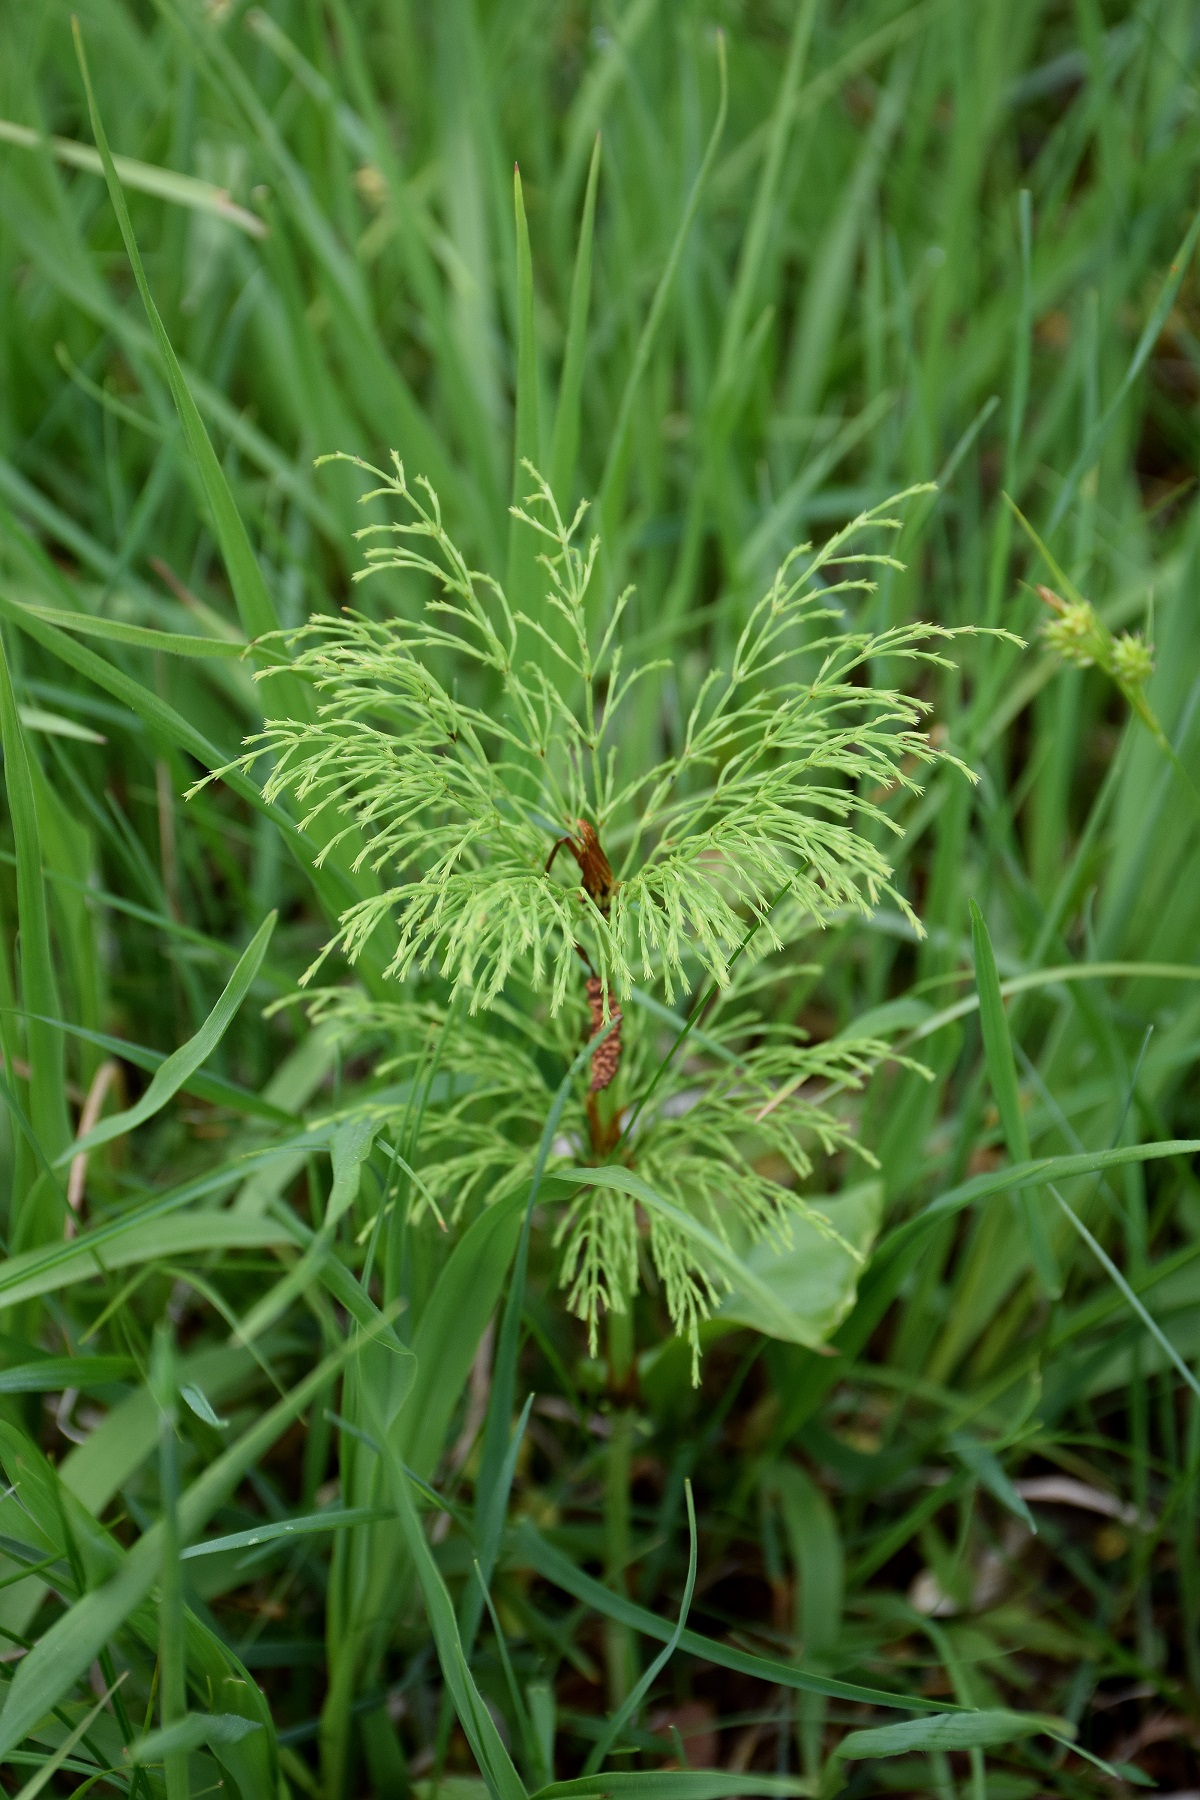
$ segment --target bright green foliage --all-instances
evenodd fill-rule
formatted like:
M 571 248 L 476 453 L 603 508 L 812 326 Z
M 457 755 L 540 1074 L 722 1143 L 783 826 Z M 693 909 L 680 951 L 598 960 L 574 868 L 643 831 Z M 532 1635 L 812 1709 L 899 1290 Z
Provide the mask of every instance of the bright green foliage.
M 92 0 L 78 9 L 85 86 L 66 0 L 0 7 L 0 1235 L 0 1739 L 6 1791 L 193 1795 L 488 1800 L 903 1792 L 945 1800 L 1097 1800 L 1140 1782 L 1187 1794 L 1200 1780 L 1188 1723 L 1200 1685 L 1200 834 L 1197 435 L 1200 45 L 1194 0 L 323 0 Z M 353 736 L 363 768 L 343 794 L 290 782 L 324 730 L 330 770 Z M 176 1405 L 151 1381 L 155 1338 L 177 1344 Z
M 349 820 L 383 889 L 346 910 L 333 943 L 353 964 L 383 919 L 394 921 L 398 948 L 386 973 L 402 982 L 433 967 L 450 988 L 450 1010 L 326 989 L 310 1014 L 362 1032 L 385 1031 L 400 1048 L 377 1072 L 414 1081 L 433 1041 L 454 1099 L 429 1112 L 417 1198 L 456 1221 L 470 1201 L 494 1202 L 529 1177 L 548 1094 L 535 1051 L 559 1057 L 588 1033 L 580 959 L 602 986 L 601 1023 L 643 983 L 674 993 L 706 974 L 726 992 L 691 1060 L 676 1062 L 631 1139 L 624 1123 L 653 1074 L 661 1018 L 643 1008 L 627 1025 L 606 1128 L 583 1078 L 563 1157 L 623 1151 L 668 1207 L 650 1214 L 646 1247 L 676 1329 L 689 1337 L 698 1381 L 699 1327 L 732 1284 L 669 1209 L 717 1235 L 789 1242 L 789 1214 L 833 1230 L 795 1191 L 812 1173 L 812 1144 L 826 1157 L 859 1148 L 830 1101 L 861 1086 L 889 1049 L 875 1040 L 806 1048 L 802 1034 L 774 1026 L 729 983 L 749 927 L 759 926 L 748 976 L 760 960 L 843 908 L 867 917 L 885 896 L 920 930 L 875 839 L 899 828 L 873 795 L 920 788 L 914 772 L 946 759 L 917 727 L 929 704 L 860 679 L 880 660 L 949 666 L 929 644 L 952 633 L 917 623 L 874 634 L 845 629 L 847 598 L 875 593 L 874 572 L 902 567 L 871 539 L 901 529 L 896 499 L 862 514 L 820 546 L 793 550 L 747 618 L 729 659 L 702 682 L 672 754 L 642 772 L 627 765 L 628 717 L 658 663 L 624 663 L 620 626 L 631 590 L 589 631 L 589 594 L 600 543 L 577 544 L 584 507 L 565 523 L 549 486 L 527 465 L 534 489 L 516 516 L 541 538 L 542 617 L 513 609 L 497 580 L 472 570 L 444 528 L 438 496 L 426 480 L 410 488 L 400 457 L 363 500 L 401 502 L 409 516 L 364 528 L 368 574 L 395 571 L 424 578 L 431 592 L 418 616 L 317 618 L 286 637 L 287 668 L 312 682 L 319 699 L 312 723 L 269 719 L 239 767 L 272 758 L 263 797 L 295 796 L 303 831 L 324 814 L 322 858 L 341 838 L 329 819 Z M 638 1286 L 639 1223 L 633 1195 L 587 1186 L 564 1210 L 555 1232 L 571 1309 L 587 1322 L 593 1356 L 602 1312 L 625 1312 Z M 468 1015 L 503 1002 L 508 1035 L 472 1029 Z M 598 886 L 579 850 L 586 824 L 606 858 Z M 540 1032 L 528 1019 L 545 995 L 550 1015 Z M 473 706 L 460 690 L 493 694 Z
M 803 920 L 846 905 L 864 916 L 886 895 L 916 924 L 866 826 L 898 827 L 870 796 L 876 789 L 920 791 L 912 770 L 940 760 L 916 727 L 928 704 L 854 679 L 882 657 L 942 662 L 926 645 L 948 631 L 917 623 L 874 635 L 841 629 L 846 595 L 875 592 L 871 571 L 901 564 L 863 542 L 901 528 L 891 500 L 857 517 L 819 547 L 793 550 L 743 625 L 726 668 L 708 671 L 670 755 L 647 768 L 630 768 L 621 753 L 623 729 L 657 663 L 624 664 L 619 626 L 632 590 L 618 596 L 600 632 L 588 634 L 589 593 L 600 543 L 576 544 L 584 506 L 565 524 L 549 486 L 529 468 L 535 487 L 518 516 L 543 539 L 544 617 L 513 610 L 497 580 L 472 570 L 445 530 L 437 494 L 422 477 L 413 492 L 399 459 L 363 499 L 400 501 L 412 516 L 366 528 L 368 574 L 392 570 L 425 576 L 434 589 L 421 617 L 316 619 L 287 637 L 290 663 L 322 696 L 314 724 L 269 719 L 254 748 L 273 757 L 264 797 L 296 796 L 305 830 L 326 810 L 352 820 L 367 840 L 356 861 L 390 877 L 390 886 L 344 913 L 335 943 L 354 962 L 383 917 L 395 918 L 399 943 L 388 973 L 402 978 L 431 966 L 475 1007 L 490 1004 L 515 972 L 559 1010 L 577 966 L 577 943 L 600 979 L 624 1001 L 637 979 L 663 982 L 670 1001 L 694 962 L 723 985 L 750 914 L 775 949 L 782 943 L 768 920 L 772 905 L 790 894 Z M 546 871 L 551 851 L 585 818 L 612 859 L 616 886 L 601 906 Z M 495 683 L 491 704 L 472 705 L 458 696 L 461 658 Z M 537 638 L 553 653 L 549 674 L 534 657 Z M 823 569 L 854 570 L 828 583 Z

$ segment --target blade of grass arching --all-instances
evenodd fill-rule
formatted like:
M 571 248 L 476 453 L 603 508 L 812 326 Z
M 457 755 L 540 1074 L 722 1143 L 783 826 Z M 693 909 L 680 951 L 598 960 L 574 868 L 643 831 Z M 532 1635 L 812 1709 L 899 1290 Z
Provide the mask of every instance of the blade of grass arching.
M 538 377 L 531 250 L 519 167 L 513 166 L 513 191 L 516 243 L 517 301 L 518 330 L 511 500 L 514 507 L 523 505 L 531 480 L 526 463 L 541 471 L 541 438 L 538 413 Z M 539 543 L 537 532 L 510 512 L 508 535 L 506 592 L 511 604 L 525 611 L 538 613 L 534 597 Z
M 62 1034 L 48 1021 L 59 1017 L 59 1002 L 48 927 L 48 908 L 42 869 L 42 854 L 34 790 L 26 741 L 17 710 L 6 651 L 0 639 L 0 741 L 3 747 L 5 780 L 17 863 L 17 894 L 22 998 L 28 1014 L 29 1110 L 31 1127 L 47 1159 L 55 1157 L 70 1138 L 66 1097 L 64 1048 Z M 25 1204 L 37 1205 L 34 1186 L 29 1195 L 13 1195 L 9 1242 L 20 1241 L 31 1228 L 40 1236 L 59 1226 L 59 1215 L 41 1222 L 25 1217 Z
M 29 604 L 14 593 L 9 593 L 11 604 L 22 606 L 44 622 L 61 630 L 132 645 L 160 653 L 187 657 L 214 658 L 239 660 L 246 649 L 245 643 L 214 638 L 196 637 L 142 627 L 112 619 Z
M 1046 526 L 1046 536 L 1050 537 L 1064 518 L 1084 477 L 1095 464 L 1127 398 L 1145 367 L 1163 330 L 1187 271 L 1200 234 L 1200 213 L 1198 209 L 1175 256 L 1116 393 L 1083 446 L 1065 478 Z
M 1018 1089 L 1015 1060 L 991 940 L 978 905 L 973 898 L 969 902 L 980 1021 L 989 1076 L 1011 1160 L 1016 1164 L 1030 1161 L 1029 1137 Z M 1062 1284 L 1038 1205 L 1037 1190 L 1024 1190 L 1020 1202 L 1032 1264 L 1046 1293 L 1055 1299 L 1062 1293 Z
M 937 1196 L 918 1212 L 895 1228 L 877 1243 L 871 1258 L 871 1269 L 882 1268 L 939 1219 L 957 1214 L 979 1201 L 1006 1191 L 1019 1192 L 1026 1187 L 1034 1187 L 1131 1164 L 1195 1155 L 1200 1148 L 1200 1140 L 1179 1139 L 1116 1147 L 1110 1150 L 1091 1150 L 1071 1155 L 1043 1158 L 970 1178 Z
M 180 1084 L 181 1089 L 242 1116 L 259 1119 L 275 1125 L 296 1126 L 299 1116 L 273 1104 L 251 1090 L 223 1077 L 196 1070 L 188 1073 Z M 153 1076 L 168 1059 L 163 1054 L 106 1033 L 88 1031 L 79 1026 L 47 1019 L 57 1030 L 99 1051 L 104 1051 L 129 1062 Z M 78 1151 L 73 1145 L 71 1155 Z
M 619 1594 L 587 1574 L 572 1559 L 554 1547 L 527 1519 L 523 1519 L 510 1536 L 508 1558 L 514 1567 L 530 1569 L 589 1608 L 664 1644 L 672 1638 L 676 1627 L 623 1594 Z M 679 1636 L 678 1648 L 707 1662 L 787 1689 L 914 1713 L 943 1710 L 938 1702 L 919 1695 L 897 1693 L 837 1680 L 772 1658 L 758 1656 L 686 1628 Z
M 587 343 L 595 214 L 601 154 L 601 139 L 597 133 L 590 163 L 570 292 L 567 333 L 550 449 L 548 479 L 561 511 L 568 516 L 572 503 L 579 443 L 583 381 Z
M 695 1509 L 690 1478 L 685 1480 L 684 1485 L 689 1531 L 689 1554 L 688 1569 L 677 1623 L 664 1648 L 644 1672 L 621 1706 L 611 1719 L 590 1753 L 584 1766 L 583 1775 L 590 1776 L 597 1772 L 629 1721 L 636 1716 L 638 1709 L 677 1648 L 684 1633 L 694 1591 L 697 1571 L 697 1535 Z
M 201 1029 L 161 1063 L 143 1097 L 134 1106 L 103 1121 L 59 1156 L 59 1164 L 137 1128 L 158 1113 L 210 1056 L 225 1033 L 250 990 L 264 958 L 277 921 L 274 912 L 261 925 L 242 956 L 221 995 Z
M 86 1672 L 98 1654 L 122 1628 L 130 1613 L 145 1600 L 159 1574 L 164 1533 L 161 1521 L 146 1530 L 127 1554 L 119 1572 L 101 1587 L 92 1590 L 54 1622 L 22 1660 L 0 1711 L 0 1757 L 15 1748 Z M 198 1476 L 181 1496 L 179 1507 L 180 1542 L 195 1537 L 246 1475 L 364 1341 L 362 1332 L 338 1346 Z M 377 1333 L 389 1330 L 388 1322 L 378 1313 L 371 1330 Z M 394 1353 L 409 1356 L 396 1342 Z
M 88 1282 L 105 1273 L 160 1260 L 231 1251 L 279 1247 L 292 1241 L 280 1221 L 221 1212 L 206 1214 L 198 1211 L 176 1216 L 118 1224 L 104 1228 L 102 1242 L 99 1232 L 85 1232 L 54 1251 L 23 1251 L 6 1259 L 0 1272 L 0 1304 L 11 1305 L 48 1293 L 65 1292 L 78 1283 Z
M 113 163 L 119 179 L 125 187 L 152 195 L 177 205 L 224 219 L 254 239 L 266 236 L 266 227 L 259 217 L 233 202 L 225 190 L 198 178 L 124 156 L 114 156 Z M 56 136 L 47 138 L 34 129 L 0 118 L 0 143 L 36 150 L 45 144 L 57 160 L 69 166 L 97 175 L 104 175 L 103 159 L 94 148 L 74 140 Z

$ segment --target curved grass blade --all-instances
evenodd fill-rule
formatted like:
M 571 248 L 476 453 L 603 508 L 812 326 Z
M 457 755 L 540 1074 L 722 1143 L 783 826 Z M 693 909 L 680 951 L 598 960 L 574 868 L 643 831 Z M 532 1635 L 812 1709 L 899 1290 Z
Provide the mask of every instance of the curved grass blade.
M 663 1649 L 644 1672 L 608 1725 L 587 1759 L 584 1771 L 585 1776 L 595 1774 L 630 1719 L 635 1717 L 641 1703 L 677 1648 L 683 1635 L 694 1592 L 697 1570 L 697 1534 L 694 1502 L 690 1478 L 685 1480 L 684 1487 L 689 1529 L 689 1558 L 687 1575 L 676 1627 Z
M 727 1668 L 785 1688 L 912 1713 L 942 1711 L 937 1702 L 920 1696 L 895 1693 L 820 1676 L 791 1664 L 752 1654 L 686 1629 L 679 1635 L 678 1648 L 718 1667 Z M 522 1520 L 510 1539 L 515 1567 L 529 1568 L 593 1610 L 663 1643 L 670 1640 L 676 1628 L 624 1595 L 619 1595 L 579 1569 L 568 1557 L 554 1548 L 528 1520 Z M 598 1783 L 620 1778 L 605 1774 L 595 1778 Z
M 213 1052 L 249 992 L 263 960 L 278 917 L 273 911 L 259 928 L 237 964 L 226 987 L 199 1031 L 166 1059 L 156 1071 L 145 1093 L 136 1105 L 103 1121 L 59 1156 L 57 1166 L 76 1155 L 87 1154 L 99 1146 L 132 1131 L 159 1112 Z

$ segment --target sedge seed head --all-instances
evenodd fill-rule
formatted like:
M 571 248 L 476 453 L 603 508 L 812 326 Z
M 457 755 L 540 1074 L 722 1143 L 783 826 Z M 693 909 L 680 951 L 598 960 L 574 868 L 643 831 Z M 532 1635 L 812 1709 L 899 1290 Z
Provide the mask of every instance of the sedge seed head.
M 1124 633 L 1114 640 L 1111 651 L 1112 674 L 1125 687 L 1142 687 L 1154 672 L 1154 661 L 1152 651 L 1139 633 Z
M 1059 613 L 1042 627 L 1042 633 L 1048 645 L 1065 661 L 1077 667 L 1087 668 L 1104 659 L 1106 634 L 1092 606 L 1085 601 L 1063 602 Z

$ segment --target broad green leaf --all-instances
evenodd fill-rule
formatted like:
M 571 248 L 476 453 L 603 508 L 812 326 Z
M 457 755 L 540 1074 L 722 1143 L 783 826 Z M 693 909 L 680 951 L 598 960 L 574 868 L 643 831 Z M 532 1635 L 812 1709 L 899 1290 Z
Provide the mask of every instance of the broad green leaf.
M 767 1240 L 746 1247 L 742 1259 L 757 1281 L 769 1290 L 775 1302 L 782 1306 L 791 1325 L 786 1333 L 779 1328 L 779 1311 L 765 1312 L 753 1295 L 735 1285 L 719 1306 L 714 1319 L 748 1326 L 763 1333 L 807 1345 L 829 1338 L 853 1305 L 862 1264 L 846 1248 L 801 1214 L 791 1221 L 791 1245 L 782 1248 Z M 874 1179 L 831 1197 L 816 1197 L 810 1204 L 827 1218 L 835 1231 L 865 1258 L 876 1235 L 882 1215 L 883 1185 Z
M 771 1480 L 777 1489 L 793 1563 L 798 1576 L 796 1626 L 805 1656 L 819 1656 L 832 1650 L 841 1632 L 845 1579 L 843 1546 L 836 1517 L 824 1493 L 804 1470 L 789 1461 L 774 1469 Z
M 324 1224 L 329 1231 L 357 1199 L 363 1171 L 384 1120 L 378 1113 L 364 1112 L 354 1115 L 335 1130 L 331 1144 L 332 1182 Z
M 429 1478 L 442 1450 L 451 1419 L 460 1402 L 464 1386 L 481 1337 L 499 1299 L 517 1240 L 527 1195 L 523 1188 L 481 1212 L 455 1245 L 425 1307 L 411 1344 L 417 1361 L 416 1377 L 402 1424 L 404 1461 L 418 1474 Z
M 132 1107 L 102 1121 L 58 1158 L 58 1165 L 133 1130 L 158 1113 L 214 1051 L 251 988 L 261 966 L 278 916 L 273 911 L 259 928 L 237 964 L 223 992 L 199 1031 L 160 1065 L 141 1099 Z

